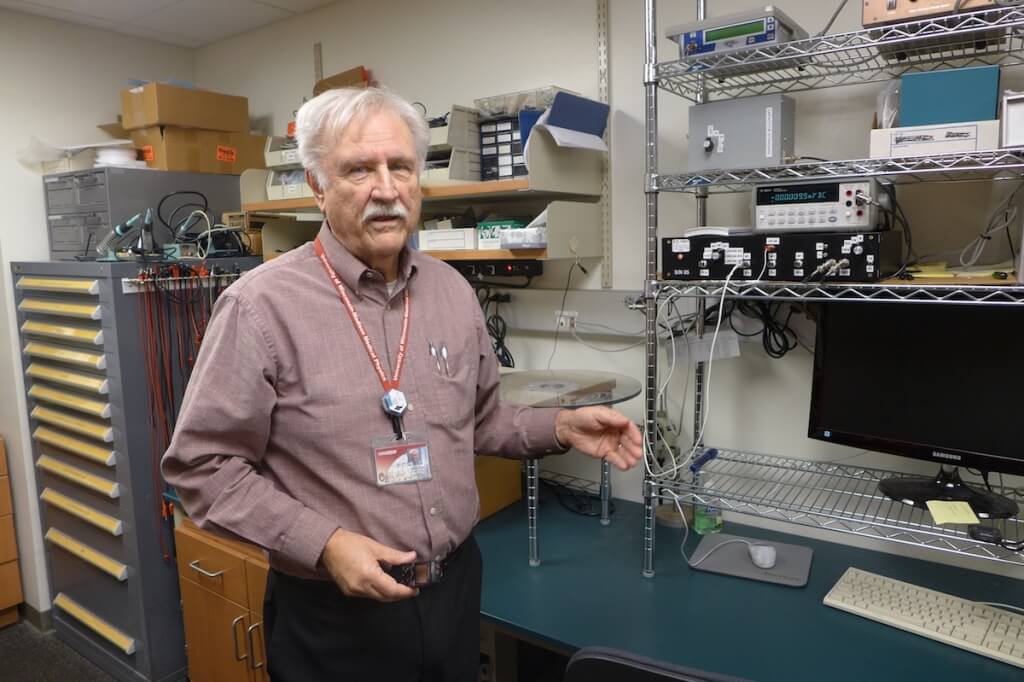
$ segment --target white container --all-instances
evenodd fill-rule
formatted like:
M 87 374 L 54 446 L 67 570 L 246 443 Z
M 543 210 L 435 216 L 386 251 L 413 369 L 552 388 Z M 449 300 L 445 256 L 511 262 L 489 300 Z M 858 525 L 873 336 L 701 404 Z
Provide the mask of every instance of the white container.
M 996 120 L 979 121 L 949 124 L 903 127 L 871 130 L 870 158 L 893 158 L 940 155 L 998 149 L 1000 145 L 1000 122 Z
M 418 231 L 419 250 L 426 251 L 474 250 L 476 246 L 476 228 L 461 228 L 446 230 L 422 230 Z

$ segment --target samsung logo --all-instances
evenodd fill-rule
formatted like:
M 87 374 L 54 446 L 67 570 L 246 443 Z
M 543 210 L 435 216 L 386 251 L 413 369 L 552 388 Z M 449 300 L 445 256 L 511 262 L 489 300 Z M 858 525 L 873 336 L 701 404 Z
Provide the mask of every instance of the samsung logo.
M 933 451 L 932 454 L 933 457 L 943 459 L 955 461 L 961 461 L 962 457 L 958 455 L 953 454 L 939 451 Z

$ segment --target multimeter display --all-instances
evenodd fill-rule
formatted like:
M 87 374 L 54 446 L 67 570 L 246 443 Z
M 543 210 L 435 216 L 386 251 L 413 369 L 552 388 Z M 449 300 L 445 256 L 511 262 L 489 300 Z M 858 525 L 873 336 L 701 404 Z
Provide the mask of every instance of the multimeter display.
M 713 42 L 727 39 L 766 32 L 765 21 L 763 20 L 754 21 L 705 31 L 704 36 L 705 43 Z
M 839 201 L 839 184 L 824 184 L 808 186 L 781 186 L 761 187 L 757 188 L 756 204 L 760 206 L 767 205 L 787 205 L 832 202 Z

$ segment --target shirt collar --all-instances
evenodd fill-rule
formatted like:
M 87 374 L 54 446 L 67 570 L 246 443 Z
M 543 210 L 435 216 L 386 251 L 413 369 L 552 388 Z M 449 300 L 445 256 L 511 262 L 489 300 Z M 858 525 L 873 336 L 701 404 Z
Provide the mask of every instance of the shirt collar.
M 318 236 L 328 260 L 346 287 L 360 297 L 364 295 L 367 287 L 377 288 L 386 295 L 385 281 L 382 274 L 366 265 L 347 249 L 337 238 L 325 220 L 322 224 Z M 398 282 L 396 293 L 401 291 L 417 270 L 412 251 L 406 244 L 399 255 Z

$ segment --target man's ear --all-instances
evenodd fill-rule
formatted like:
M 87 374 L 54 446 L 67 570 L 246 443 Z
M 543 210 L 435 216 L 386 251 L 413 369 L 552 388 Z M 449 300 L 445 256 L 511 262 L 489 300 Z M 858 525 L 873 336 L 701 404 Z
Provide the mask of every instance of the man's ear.
M 320 209 L 322 210 L 324 206 L 324 193 L 317 180 L 315 174 L 308 170 L 305 170 L 305 175 L 307 183 L 313 191 L 314 197 Z

